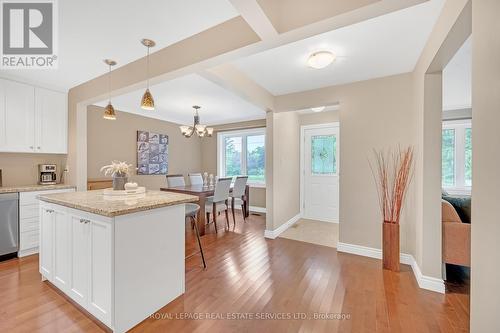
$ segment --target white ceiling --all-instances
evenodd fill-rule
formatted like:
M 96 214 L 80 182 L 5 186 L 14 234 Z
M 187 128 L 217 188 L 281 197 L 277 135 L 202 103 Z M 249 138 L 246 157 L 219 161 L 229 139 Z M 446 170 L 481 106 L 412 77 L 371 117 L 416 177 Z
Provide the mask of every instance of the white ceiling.
M 237 16 L 237 12 L 227 0 L 113 0 L 58 0 L 59 14 L 59 68 L 55 70 L 19 70 L 1 71 L 0 75 L 17 78 L 41 85 L 66 90 L 102 74 L 108 70 L 102 61 L 105 57 L 118 61 L 119 67 L 146 55 L 146 50 L 139 40 L 143 38 L 149 38 L 156 41 L 157 45 L 152 51 L 160 49 Z
M 332 85 L 341 84 L 412 71 L 419 57 L 444 4 L 444 0 L 431 0 L 431 1 L 336 30 L 250 56 L 236 61 L 235 65 L 255 81 L 274 95 L 279 95 L 318 88 Z M 337 60 L 327 68 L 319 70 L 307 67 L 306 62 L 309 55 L 317 50 L 328 50 L 337 54 Z
M 472 56 L 471 52 L 472 42 L 471 37 L 469 37 L 448 64 L 443 71 L 443 110 L 451 110 L 469 108 L 471 107 L 472 81 Z
M 115 109 L 122 111 L 176 123 L 189 125 L 193 123 L 193 105 L 198 105 L 202 107 L 199 112 L 202 124 L 212 125 L 265 118 L 265 112 L 229 91 L 210 81 L 196 74 L 192 74 L 155 85 L 150 88 L 155 101 L 155 111 L 142 110 L 139 106 L 144 89 L 139 90 L 113 98 L 112 102 Z M 96 104 L 100 106 L 106 106 L 107 100 Z

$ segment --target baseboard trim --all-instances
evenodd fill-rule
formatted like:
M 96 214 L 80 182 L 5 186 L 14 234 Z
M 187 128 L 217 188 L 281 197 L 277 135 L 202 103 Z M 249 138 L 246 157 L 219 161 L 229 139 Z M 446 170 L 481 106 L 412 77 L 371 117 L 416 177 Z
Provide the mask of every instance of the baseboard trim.
M 266 208 L 264 207 L 253 206 L 249 206 L 249 207 L 250 212 L 265 213 L 266 213 Z M 241 210 L 241 207 L 237 206 L 236 208 L 235 206 L 235 210 Z
M 276 238 L 282 233 L 294 224 L 301 218 L 301 214 L 299 213 L 283 224 L 281 226 L 274 230 L 265 230 L 264 235 L 265 238 L 274 239 Z
M 39 248 L 37 247 L 29 249 L 26 250 L 22 250 L 18 252 L 18 257 L 23 257 L 39 253 Z
M 415 259 L 411 254 L 401 253 L 400 256 L 400 263 L 412 266 L 411 267 L 417 282 L 420 288 L 440 293 L 444 293 L 445 291 L 444 281 L 440 279 L 423 275 Z M 382 253 L 381 249 L 372 248 L 359 245 L 345 243 L 339 242 L 337 246 L 337 251 L 347 253 L 368 257 L 376 259 L 382 259 Z

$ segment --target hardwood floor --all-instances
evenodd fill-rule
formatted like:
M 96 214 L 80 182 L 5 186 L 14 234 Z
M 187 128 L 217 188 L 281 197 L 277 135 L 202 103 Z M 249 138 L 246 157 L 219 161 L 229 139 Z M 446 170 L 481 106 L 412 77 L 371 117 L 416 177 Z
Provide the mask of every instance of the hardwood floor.
M 251 215 L 245 224 L 238 215 L 235 230 L 214 234 L 213 226 L 207 227 L 207 234 L 202 237 L 208 269 L 203 271 L 198 253 L 186 260 L 186 293 L 134 328 L 132 332 L 358 332 L 468 332 L 469 300 L 467 293 L 459 289 L 443 295 L 419 289 L 409 266 L 402 265 L 400 274 L 381 270 L 381 261 L 352 255 L 338 253 L 332 248 L 281 238 L 271 241 L 263 238 L 264 218 Z M 37 256 L 0 262 L 0 332 L 102 332 L 101 328 L 40 279 Z M 312 320 L 315 313 L 348 315 L 347 319 Z M 188 254 L 198 251 L 195 239 L 189 226 L 186 247 Z M 240 314 L 240 320 L 227 320 L 217 319 Z M 207 317 L 209 313 L 216 318 L 194 320 L 188 316 Z M 250 316 L 268 316 L 266 320 L 249 320 Z M 292 320 L 280 320 L 275 318 L 286 318 L 290 314 Z

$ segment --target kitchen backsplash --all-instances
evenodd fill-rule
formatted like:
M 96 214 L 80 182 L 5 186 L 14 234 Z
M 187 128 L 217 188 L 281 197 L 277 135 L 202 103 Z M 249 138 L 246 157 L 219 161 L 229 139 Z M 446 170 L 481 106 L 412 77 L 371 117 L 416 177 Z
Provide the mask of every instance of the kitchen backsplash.
M 38 164 L 57 164 L 57 176 L 59 182 L 60 178 L 61 172 L 66 164 L 67 155 L 43 154 L 15 153 L 0 153 L 0 168 L 2 171 L 3 186 L 12 186 L 36 184 L 38 181 Z

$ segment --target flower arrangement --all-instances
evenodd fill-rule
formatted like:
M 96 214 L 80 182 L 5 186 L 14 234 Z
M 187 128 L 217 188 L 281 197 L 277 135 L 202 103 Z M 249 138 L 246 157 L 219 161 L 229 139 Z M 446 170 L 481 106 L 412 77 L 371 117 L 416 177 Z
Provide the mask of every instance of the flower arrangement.
M 104 172 L 105 175 L 120 176 L 128 176 L 132 165 L 125 162 L 116 161 L 112 161 L 111 165 L 106 165 L 101 168 L 99 172 Z

